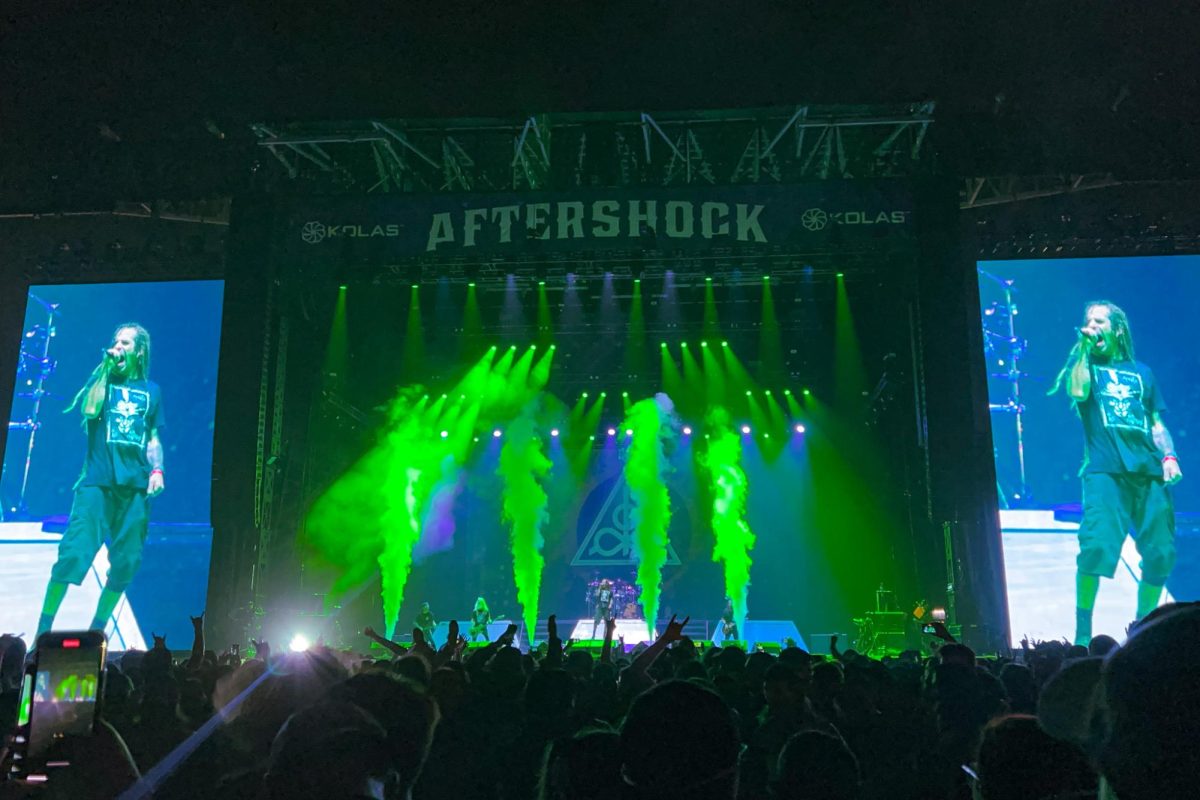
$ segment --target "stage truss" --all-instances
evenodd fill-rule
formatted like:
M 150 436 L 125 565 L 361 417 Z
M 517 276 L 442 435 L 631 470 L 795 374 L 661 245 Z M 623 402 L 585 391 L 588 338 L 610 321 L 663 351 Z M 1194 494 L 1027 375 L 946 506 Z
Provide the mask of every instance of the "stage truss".
M 350 192 L 473 192 L 566 189 L 576 187 L 716 185 L 863 178 L 905 177 L 930 172 L 933 156 L 925 144 L 933 118 L 933 101 L 891 106 L 799 106 L 715 111 L 537 114 L 520 119 L 373 120 L 333 123 L 253 124 L 251 128 L 277 167 L 285 191 Z

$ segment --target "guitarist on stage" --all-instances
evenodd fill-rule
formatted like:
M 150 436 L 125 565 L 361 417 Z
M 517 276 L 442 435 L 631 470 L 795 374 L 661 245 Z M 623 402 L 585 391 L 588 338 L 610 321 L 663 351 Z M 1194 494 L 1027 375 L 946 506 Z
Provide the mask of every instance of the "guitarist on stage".
M 479 596 L 471 614 L 471 622 L 468 634 L 471 641 L 476 641 L 477 637 L 481 635 L 485 641 L 490 641 L 488 630 L 488 626 L 492 619 L 486 600 L 481 596 Z

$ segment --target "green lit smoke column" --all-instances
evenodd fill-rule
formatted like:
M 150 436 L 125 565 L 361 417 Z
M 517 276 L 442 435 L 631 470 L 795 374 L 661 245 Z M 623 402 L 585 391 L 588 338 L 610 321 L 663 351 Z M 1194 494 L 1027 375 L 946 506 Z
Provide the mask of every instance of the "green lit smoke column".
M 528 413 L 514 420 L 505 430 L 505 442 L 501 451 L 497 473 L 503 480 L 503 518 L 510 523 L 514 578 L 528 636 L 531 637 L 536 627 L 541 578 L 544 564 L 542 527 L 547 517 L 547 495 L 541 483 L 551 467 L 551 462 L 543 453 L 541 439 L 536 435 L 534 418 Z
M 638 564 L 637 581 L 640 591 L 639 600 L 644 611 L 649 635 L 653 635 L 659 605 L 663 567 L 667 558 L 668 532 L 671 514 L 668 489 L 665 482 L 667 464 L 664 452 L 664 441 L 674 434 L 670 423 L 674 406 L 668 396 L 660 393 L 654 397 L 639 401 L 630 408 L 621 428 L 633 430 L 624 468 L 624 476 L 632 498 L 633 552 Z
M 712 560 L 724 562 L 725 590 L 731 601 L 738 631 L 744 635 L 752 551 L 755 544 L 755 536 L 745 520 L 748 486 L 745 473 L 740 464 L 742 449 L 740 441 L 730 428 L 730 416 L 724 409 L 716 406 L 707 416 L 708 446 L 701 462 L 709 477 L 712 499 L 712 514 L 711 523 L 715 540 Z

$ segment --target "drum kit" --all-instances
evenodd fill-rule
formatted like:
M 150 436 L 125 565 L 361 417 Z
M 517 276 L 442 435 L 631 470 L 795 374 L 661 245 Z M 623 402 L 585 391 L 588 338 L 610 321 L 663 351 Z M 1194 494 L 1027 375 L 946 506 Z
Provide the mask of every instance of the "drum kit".
M 14 501 L 0 508 L 0 519 L 27 519 L 28 515 L 26 500 L 32 457 L 39 428 L 43 400 L 52 396 L 45 387 L 48 380 L 54 373 L 58 362 L 50 357 L 51 344 L 56 336 L 55 320 L 60 304 L 47 302 L 31 293 L 29 297 L 31 302 L 40 305 L 46 315 L 45 323 L 34 325 L 24 332 L 18 361 L 16 388 L 12 410 L 13 417 L 8 424 L 10 434 L 9 445 L 15 444 L 14 433 L 27 434 L 24 444 L 24 462 L 21 469 L 20 485 Z
M 638 603 L 638 589 L 633 583 L 620 579 L 610 579 L 595 577 L 586 586 L 586 602 L 589 616 L 595 616 L 596 595 L 603 580 L 608 580 L 611 585 L 613 596 L 611 608 L 613 616 L 618 619 L 642 619 L 641 607 Z

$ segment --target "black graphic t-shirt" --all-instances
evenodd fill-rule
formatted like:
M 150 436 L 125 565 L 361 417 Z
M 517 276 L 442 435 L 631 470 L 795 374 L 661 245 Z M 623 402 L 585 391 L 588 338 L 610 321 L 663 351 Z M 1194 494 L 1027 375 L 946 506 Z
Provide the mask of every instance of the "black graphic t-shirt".
M 613 598 L 613 593 L 611 589 L 607 588 L 602 588 L 597 592 L 596 599 L 596 605 L 599 610 L 608 610 L 611 606 Z
M 165 426 L 159 385 L 149 380 L 122 380 L 110 378 L 104 403 L 99 416 L 86 422 L 88 444 L 84 470 L 78 485 L 89 486 L 119 486 L 145 489 L 149 478 L 150 466 L 146 456 L 146 446 L 153 432 Z
M 1162 476 L 1161 457 L 1152 439 L 1153 413 L 1164 413 L 1166 409 L 1151 369 L 1140 362 L 1123 361 L 1091 364 L 1091 389 L 1088 399 L 1078 405 L 1085 433 L 1085 453 L 1082 473 L 1130 473 Z

